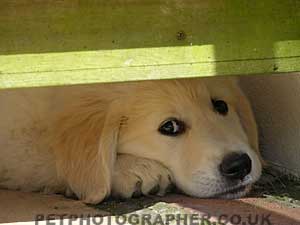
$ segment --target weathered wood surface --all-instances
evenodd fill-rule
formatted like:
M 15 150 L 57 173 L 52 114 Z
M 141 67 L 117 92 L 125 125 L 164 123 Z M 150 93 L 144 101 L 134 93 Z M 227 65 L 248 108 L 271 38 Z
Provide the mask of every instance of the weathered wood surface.
M 196 0 L 126 0 L 122 1 L 84 0 L 1 0 L 0 5 L 0 89 L 9 88 L 60 85 L 152 79 L 160 79 L 178 77 L 193 77 L 204 76 L 270 73 L 300 71 L 300 0 L 255 0 L 251 1 L 221 0 L 200 1 Z

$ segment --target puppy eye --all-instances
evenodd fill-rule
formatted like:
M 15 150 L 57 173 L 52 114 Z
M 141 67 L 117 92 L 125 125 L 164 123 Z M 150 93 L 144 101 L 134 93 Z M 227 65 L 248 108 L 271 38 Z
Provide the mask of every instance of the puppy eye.
M 211 100 L 215 111 L 221 114 L 222 115 L 226 115 L 228 112 L 228 106 L 226 102 L 222 100 L 217 100 L 213 99 Z
M 164 135 L 171 136 L 176 136 L 181 134 L 184 133 L 185 129 L 185 125 L 184 122 L 179 120 L 175 118 L 170 118 L 163 122 L 162 123 L 159 128 L 159 132 Z

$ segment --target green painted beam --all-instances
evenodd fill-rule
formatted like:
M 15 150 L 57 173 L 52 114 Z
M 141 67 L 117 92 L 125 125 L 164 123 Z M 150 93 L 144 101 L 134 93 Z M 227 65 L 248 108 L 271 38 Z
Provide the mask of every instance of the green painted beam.
M 1 0 L 0 5 L 0 88 L 11 88 L 109 82 L 136 80 L 225 75 L 252 74 L 300 71 L 300 0 L 255 0 L 251 1 L 221 0 L 200 1 L 196 0 L 127 0 L 122 1 L 86 0 L 47 0 L 43 1 L 29 0 Z

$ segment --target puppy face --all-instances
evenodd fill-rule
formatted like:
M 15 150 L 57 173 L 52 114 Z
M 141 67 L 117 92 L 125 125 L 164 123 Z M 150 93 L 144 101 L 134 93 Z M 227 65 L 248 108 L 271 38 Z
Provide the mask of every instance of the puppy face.
M 245 98 L 237 87 L 235 83 L 224 79 L 198 79 L 194 80 L 165 81 L 155 82 L 146 82 L 138 87 L 135 91 L 137 98 L 133 98 L 126 116 L 127 120 L 123 124 L 120 130 L 118 152 L 130 154 L 159 161 L 172 171 L 176 185 L 184 192 L 190 195 L 198 197 L 211 197 L 232 198 L 239 197 L 247 193 L 253 183 L 259 178 L 261 171 L 261 164 L 256 146 L 256 128 L 253 118 L 251 111 Z

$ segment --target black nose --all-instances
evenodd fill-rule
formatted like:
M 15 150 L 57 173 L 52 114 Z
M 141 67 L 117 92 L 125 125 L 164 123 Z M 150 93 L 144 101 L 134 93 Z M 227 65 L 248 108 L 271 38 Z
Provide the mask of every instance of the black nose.
M 245 176 L 251 172 L 252 163 L 250 158 L 248 154 L 235 152 L 229 154 L 225 156 L 220 166 L 220 171 L 223 176 L 230 179 L 240 179 L 242 180 Z

